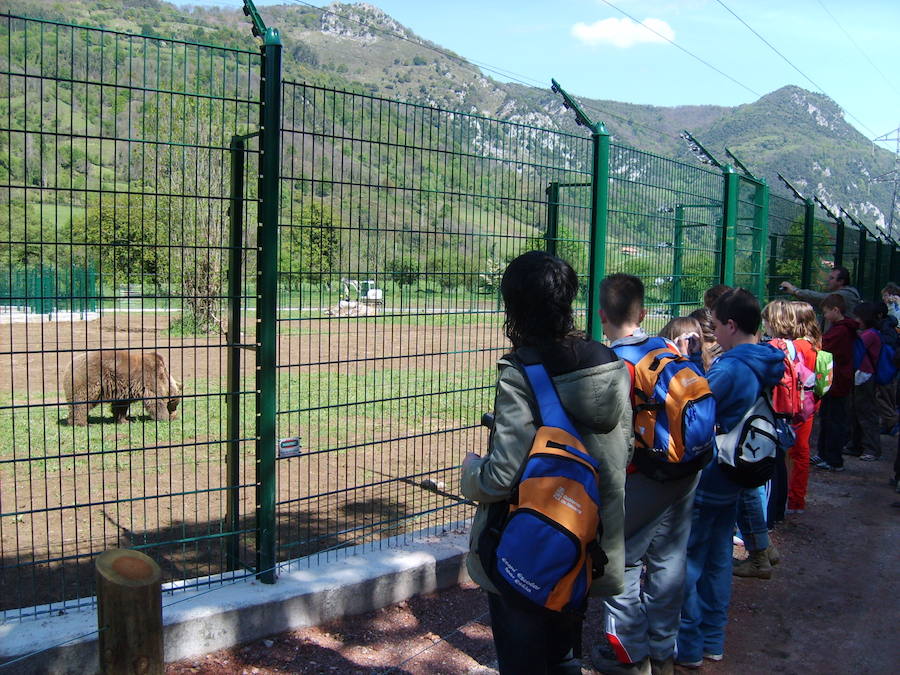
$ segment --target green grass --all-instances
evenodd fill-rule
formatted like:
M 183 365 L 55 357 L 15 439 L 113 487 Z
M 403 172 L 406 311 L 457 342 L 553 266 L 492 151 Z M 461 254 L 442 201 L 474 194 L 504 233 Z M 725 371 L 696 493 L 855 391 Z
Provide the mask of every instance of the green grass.
M 148 419 L 143 406 L 133 404 L 130 413 L 137 419 L 129 424 L 114 425 L 108 403 L 92 409 L 87 427 L 71 427 L 62 422 L 68 416 L 68 405 L 24 405 L 3 394 L 0 401 L 0 438 L 13 440 L 0 446 L 1 476 L 7 478 L 24 471 L 32 475 L 52 475 L 80 470 L 128 470 L 164 473 L 168 464 L 194 464 L 224 460 L 226 431 L 227 414 L 223 380 L 197 379 L 184 382 L 186 397 L 181 403 L 177 419 L 166 423 Z M 278 381 L 279 436 L 301 435 L 305 447 L 324 449 L 374 440 L 388 434 L 404 435 L 473 423 L 491 406 L 494 373 L 491 369 L 448 372 L 426 369 L 386 369 L 357 374 L 337 372 L 282 374 Z M 254 423 L 252 394 L 243 395 L 242 437 L 252 437 Z M 157 446 L 164 446 L 145 468 L 145 452 Z M 48 401 L 62 396 L 61 392 L 47 392 Z M 242 391 L 253 391 L 253 382 L 244 382 Z M 29 457 L 27 464 L 8 461 Z

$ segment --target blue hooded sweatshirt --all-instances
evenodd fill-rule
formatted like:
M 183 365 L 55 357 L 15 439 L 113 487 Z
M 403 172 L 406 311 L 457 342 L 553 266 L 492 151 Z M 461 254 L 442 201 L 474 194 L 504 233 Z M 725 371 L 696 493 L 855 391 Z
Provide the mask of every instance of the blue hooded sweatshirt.
M 727 433 L 740 421 L 759 396 L 763 388 L 771 388 L 780 381 L 784 371 L 783 354 L 779 349 L 767 344 L 742 344 L 722 354 L 712 365 L 706 375 L 716 404 L 718 433 Z M 695 496 L 695 503 L 725 505 L 735 502 L 741 490 L 740 486 L 723 474 L 715 457 L 703 471 Z

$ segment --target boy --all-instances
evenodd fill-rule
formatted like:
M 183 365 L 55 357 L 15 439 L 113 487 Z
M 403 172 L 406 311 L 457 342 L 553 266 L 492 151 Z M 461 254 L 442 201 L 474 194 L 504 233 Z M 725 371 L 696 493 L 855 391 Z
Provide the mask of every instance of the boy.
M 821 304 L 824 319 L 831 328 L 823 335 L 822 348 L 833 355 L 833 378 L 831 388 L 822 400 L 819 412 L 820 427 L 818 441 L 818 455 L 810 460 L 813 465 L 819 468 L 832 471 L 844 471 L 842 451 L 848 440 L 847 430 L 849 425 L 849 403 L 853 385 L 853 349 L 858 325 L 856 321 L 845 316 L 845 302 L 842 296 L 835 293 L 826 297 Z
M 677 664 L 690 668 L 701 667 L 704 658 L 717 661 L 724 657 L 724 632 L 731 592 L 732 574 L 732 536 L 740 487 L 722 472 L 717 461 L 713 459 L 703 471 L 695 495 L 690 536 L 688 541 L 684 596 L 677 642 Z M 760 305 L 752 294 L 741 288 L 735 288 L 719 298 L 713 309 L 714 333 L 724 352 L 706 374 L 717 405 L 716 418 L 720 434 L 730 431 L 753 405 L 764 389 L 770 389 L 781 379 L 784 369 L 782 353 L 773 347 L 758 344 L 758 333 L 761 321 Z
M 629 468 L 625 486 L 625 591 L 603 599 L 607 638 L 592 650 L 591 659 L 595 668 L 608 675 L 632 673 L 672 673 L 676 635 L 682 599 L 686 548 L 691 522 L 691 509 L 698 473 L 663 482 L 652 479 L 635 470 L 632 464 Z M 611 347 L 622 359 L 621 347 L 647 342 L 648 337 L 640 327 L 644 314 L 644 287 L 639 278 L 625 274 L 613 274 L 602 281 L 599 296 L 599 313 L 605 336 L 611 341 Z M 634 364 L 626 360 L 631 378 L 633 402 L 634 398 Z M 641 574 L 646 561 L 646 573 L 642 593 Z

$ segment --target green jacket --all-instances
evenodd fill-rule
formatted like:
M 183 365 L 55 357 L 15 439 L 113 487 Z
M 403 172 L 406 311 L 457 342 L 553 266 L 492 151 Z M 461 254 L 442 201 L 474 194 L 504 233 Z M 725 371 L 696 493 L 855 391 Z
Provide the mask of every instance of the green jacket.
M 566 410 L 582 437 L 587 450 L 600 464 L 601 515 L 603 532 L 600 543 L 609 560 L 602 577 L 593 581 L 592 594 L 604 596 L 623 591 L 624 561 L 624 488 L 626 467 L 630 461 L 633 443 L 632 412 L 630 402 L 630 379 L 626 366 L 606 347 L 595 341 L 572 338 L 552 352 L 542 352 L 542 361 L 550 374 Z M 481 565 L 477 551 L 478 541 L 487 519 L 487 504 L 507 500 L 516 477 L 529 451 L 536 429 L 531 407 L 534 398 L 522 372 L 505 357 L 498 362 L 499 376 L 496 386 L 494 407 L 495 423 L 487 454 L 478 461 L 466 465 L 461 475 L 461 490 L 466 497 L 479 503 L 472 526 L 467 566 L 472 579 L 487 591 L 497 592 Z

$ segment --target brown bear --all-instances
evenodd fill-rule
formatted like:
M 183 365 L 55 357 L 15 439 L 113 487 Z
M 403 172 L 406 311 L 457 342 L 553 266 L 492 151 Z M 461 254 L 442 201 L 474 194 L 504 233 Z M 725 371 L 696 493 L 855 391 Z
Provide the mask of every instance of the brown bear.
M 68 420 L 69 425 L 83 426 L 87 424 L 89 410 L 103 402 L 110 402 L 116 424 L 129 421 L 128 410 L 131 403 L 141 401 L 152 419 L 166 421 L 176 417 L 182 386 L 171 376 L 163 356 L 157 352 L 145 353 L 122 350 L 103 350 L 77 354 L 74 358 L 71 366 L 64 376 L 64 386 L 67 400 L 71 405 Z

